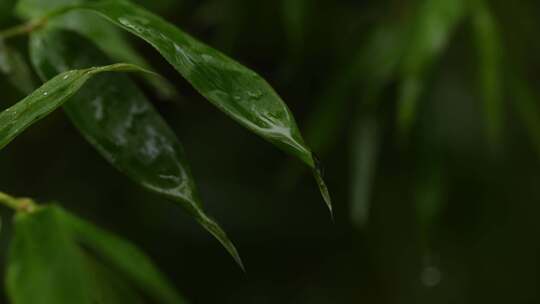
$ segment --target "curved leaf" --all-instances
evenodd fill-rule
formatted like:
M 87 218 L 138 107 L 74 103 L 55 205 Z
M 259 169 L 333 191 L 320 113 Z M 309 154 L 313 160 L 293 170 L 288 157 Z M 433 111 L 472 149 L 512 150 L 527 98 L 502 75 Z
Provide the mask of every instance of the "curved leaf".
M 0 150 L 4 147 L 16 137 L 34 123 L 38 121 L 59 107 L 71 97 L 94 75 L 105 72 L 121 72 L 140 71 L 149 72 L 134 65 L 128 64 L 116 64 L 108 66 L 96 67 L 80 70 L 74 70 L 63 73 L 53 78 L 21 101 L 0 113 Z
M 286 105 L 270 85 L 256 73 L 216 50 L 195 39 L 161 18 L 135 5 L 123 0 L 97 1 L 73 7 L 73 9 L 82 8 L 96 12 L 122 28 L 136 35 L 150 44 L 196 89 L 214 105 L 243 126 L 287 152 L 299 158 L 313 169 L 321 191 L 330 211 L 332 207 L 329 195 L 320 173 L 320 169 L 310 149 L 306 146 L 291 112 Z
M 66 113 L 88 141 L 113 165 L 143 187 L 167 197 L 179 203 L 191 213 L 200 224 L 217 238 L 229 252 L 240 266 L 243 267 L 238 252 L 226 234 L 216 222 L 206 215 L 202 207 L 192 175 L 185 159 L 183 148 L 173 132 L 134 83 L 127 76 L 110 74 L 94 79 L 64 106 Z M 30 48 L 33 64 L 43 79 L 48 79 L 66 70 L 106 64 L 109 62 L 106 56 L 89 41 L 74 33 L 65 31 L 44 31 L 32 34 Z

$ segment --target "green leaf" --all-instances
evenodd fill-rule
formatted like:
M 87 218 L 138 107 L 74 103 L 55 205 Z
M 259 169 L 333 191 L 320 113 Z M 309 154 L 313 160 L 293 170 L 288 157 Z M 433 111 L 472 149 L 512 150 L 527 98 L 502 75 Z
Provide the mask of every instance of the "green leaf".
M 127 282 L 110 268 L 99 261 L 97 261 L 89 256 L 86 256 L 85 263 L 87 274 L 89 278 L 89 287 L 92 291 L 92 301 L 98 304 L 143 304 L 143 301 L 141 297 L 134 288 L 131 288 Z
M 500 37 L 495 19 L 485 1 L 479 0 L 473 15 L 473 27 L 478 55 L 478 59 L 480 74 L 480 85 L 483 97 L 484 110 L 486 117 L 486 127 L 488 139 L 492 145 L 496 145 L 500 141 L 503 125 L 503 95 L 502 64 L 502 51 L 503 47 L 500 41 Z
M 75 31 L 93 41 L 103 50 L 117 61 L 133 63 L 146 69 L 150 69 L 150 65 L 130 44 L 123 35 L 121 31 L 111 24 L 98 16 L 81 12 L 71 12 L 68 14 L 55 17 L 47 23 L 48 28 L 66 29 Z M 28 19 L 38 18 L 53 12 L 58 9 L 70 5 L 83 4 L 89 0 L 20 0 L 17 5 L 16 10 L 19 16 Z M 174 86 L 164 79 L 158 79 L 144 75 L 149 84 L 155 88 L 165 98 L 172 98 L 178 96 Z
M 200 224 L 217 238 L 229 252 L 240 266 L 243 266 L 238 252 L 221 227 L 204 212 L 198 193 L 181 145 L 173 132 L 138 88 L 127 76 L 108 74 L 94 79 L 64 106 L 66 113 L 84 136 L 110 163 L 144 188 L 165 196 L 179 203 L 191 213 Z M 30 51 L 34 67 L 44 80 L 48 79 L 66 70 L 109 64 L 108 58 L 89 41 L 70 31 L 43 31 L 31 35 Z
M 87 248 L 107 265 L 147 294 L 158 300 L 162 303 L 184 303 L 184 301 L 156 268 L 148 257 L 136 248 L 134 245 L 66 212 L 61 215 L 74 234 L 75 239 L 85 248 Z
M 0 73 L 6 76 L 10 84 L 24 94 L 29 94 L 37 88 L 37 84 L 32 73 L 32 72 L 23 55 L 16 50 L 8 46 L 0 39 Z
M 53 208 L 44 208 L 29 214 L 23 213 L 16 216 L 14 225 L 15 233 L 11 243 L 8 261 L 6 283 L 8 295 L 12 304 L 93 304 L 90 300 L 90 291 L 86 288 L 85 271 L 80 250 L 72 240 L 70 231 L 62 224 L 58 210 Z
M 418 10 L 407 35 L 407 44 L 401 68 L 402 86 L 398 100 L 399 109 L 398 114 L 398 124 L 403 134 L 408 134 L 416 119 L 417 104 L 422 94 L 424 85 L 423 84 L 431 67 L 445 49 L 451 37 L 461 20 L 466 16 L 467 11 L 467 1 L 463 0 L 418 0 Z
M 174 304 L 186 303 L 176 292 L 145 254 L 131 244 L 82 220 L 55 206 L 46 206 L 29 213 L 18 213 L 15 220 L 15 236 L 11 245 L 7 274 L 7 292 L 13 304 L 102 304 L 141 303 L 136 289 L 143 291 L 161 303 Z
M 113 72 L 146 71 L 136 66 L 129 64 L 116 64 L 107 66 L 90 68 L 82 70 L 74 70 L 63 73 L 53 78 L 21 101 L 0 113 L 0 150 L 8 144 L 17 136 L 34 123 L 38 121 L 59 107 L 71 97 L 94 75 L 104 72 Z
M 291 112 L 275 91 L 261 76 L 218 51 L 200 42 L 161 18 L 141 8 L 126 1 L 119 0 L 115 1 L 97 1 L 78 6 L 96 12 L 122 28 L 136 35 L 156 48 L 169 63 L 204 96 L 218 108 L 245 127 L 282 149 L 300 159 L 313 169 L 321 191 L 329 209 L 332 210 L 331 202 L 313 154 L 304 142 Z

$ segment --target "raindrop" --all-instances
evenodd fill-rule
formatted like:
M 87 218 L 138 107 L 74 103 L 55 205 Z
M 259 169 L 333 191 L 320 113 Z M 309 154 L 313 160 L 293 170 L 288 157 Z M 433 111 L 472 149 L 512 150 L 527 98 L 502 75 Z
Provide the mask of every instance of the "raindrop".
M 440 269 L 436 267 L 430 266 L 425 268 L 424 268 L 421 274 L 421 280 L 423 284 L 427 287 L 436 287 L 440 282 L 442 278 L 442 275 Z
M 43 95 L 46 96 L 48 95 L 48 92 L 44 92 Z

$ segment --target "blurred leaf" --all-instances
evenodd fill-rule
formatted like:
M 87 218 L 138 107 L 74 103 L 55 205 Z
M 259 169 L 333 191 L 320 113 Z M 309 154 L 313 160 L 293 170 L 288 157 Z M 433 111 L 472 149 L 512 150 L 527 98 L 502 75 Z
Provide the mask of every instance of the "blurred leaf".
M 306 21 L 307 17 L 309 1 L 305 0 L 282 0 L 282 6 L 283 18 L 286 32 L 288 36 L 290 43 L 294 47 L 295 51 L 299 51 L 303 47 L 306 31 L 307 25 Z
M 11 244 L 8 261 L 6 283 L 8 294 L 12 304 L 91 304 L 90 297 L 90 291 L 87 286 L 81 253 L 71 238 L 71 233 L 62 223 L 58 210 L 53 208 L 44 208 L 30 214 L 17 214 L 15 221 L 15 234 Z
M 83 12 L 71 12 L 65 15 L 56 17 L 47 23 L 47 27 L 73 30 L 94 41 L 99 47 L 116 60 L 135 64 L 150 70 L 150 64 L 132 47 L 119 30 L 108 22 L 97 16 Z M 81 4 L 90 0 L 19 0 L 16 9 L 18 15 L 26 19 L 38 18 L 55 11 L 60 8 L 70 5 Z M 143 75 L 150 84 L 165 98 L 171 98 L 176 97 L 177 93 L 173 85 L 164 79 L 159 80 L 154 77 L 147 77 L 147 75 Z
M 139 7 L 124 1 L 98 1 L 79 6 L 95 11 L 117 25 L 141 38 L 156 48 L 169 63 L 204 96 L 213 104 L 232 118 L 248 129 L 291 154 L 299 158 L 312 168 L 320 189 L 329 209 L 332 210 L 331 201 L 326 187 L 322 179 L 319 167 L 309 148 L 305 145 L 292 114 L 286 105 L 268 83 L 256 73 L 216 50 L 198 41 L 159 17 Z
M 407 135 L 415 122 L 418 102 L 422 94 L 425 79 L 431 67 L 445 49 L 453 33 L 460 22 L 466 15 L 468 11 L 468 4 L 466 0 L 418 0 L 418 8 L 407 34 L 406 39 L 407 43 L 401 68 L 402 87 L 398 99 L 399 110 L 398 115 L 398 126 L 403 134 Z
M 63 73 L 53 78 L 21 101 L 0 113 L 0 150 L 8 144 L 17 136 L 34 123 L 46 116 L 59 107 L 71 97 L 94 75 L 104 72 L 119 72 L 146 71 L 136 66 L 127 64 L 117 64 L 108 66 L 97 67 L 81 70 L 74 70 Z
M 501 68 L 502 62 L 502 46 L 496 23 L 492 14 L 489 8 L 483 0 L 477 0 L 478 4 L 475 9 L 473 16 L 473 25 L 476 45 L 478 52 L 478 60 L 479 64 L 481 88 L 486 119 L 486 124 L 487 134 L 491 144 L 494 145 L 500 140 L 503 124 L 502 114 L 503 114 L 503 85 Z
M 165 196 L 179 203 L 194 216 L 197 221 L 220 241 L 238 263 L 242 266 L 237 250 L 219 225 L 205 214 L 192 176 L 184 154 L 183 148 L 173 132 L 134 83 L 124 75 L 114 75 L 108 74 L 94 79 L 64 106 L 67 114 L 85 137 L 109 162 L 144 188 Z M 72 32 L 62 31 L 45 31 L 32 34 L 30 46 L 31 57 L 35 67 L 42 78 L 46 80 L 66 70 L 76 69 L 109 64 L 108 58 L 89 41 Z
M 357 227 L 362 228 L 367 224 L 369 216 L 371 195 L 376 168 L 379 146 L 379 138 L 378 123 L 375 117 L 371 115 L 365 115 L 356 122 L 352 132 L 352 144 L 351 187 L 352 191 L 351 198 L 351 215 L 353 222 Z
M 8 47 L 0 38 L 0 73 L 5 75 L 12 86 L 13 86 L 26 95 L 29 94 L 37 88 L 37 84 L 32 73 L 31 69 L 25 59 L 24 56 L 15 49 Z
M 107 265 L 113 269 L 139 288 L 141 290 L 163 303 L 184 303 L 184 301 L 156 268 L 148 257 L 140 251 L 132 244 L 102 230 L 87 222 L 65 212 L 63 212 L 63 217 L 68 225 L 73 231 L 75 239 L 97 256 Z
M 102 304 L 140 303 L 136 290 L 124 280 L 132 281 L 137 287 L 146 292 L 161 303 L 179 304 L 185 302 L 174 290 L 146 256 L 133 245 L 82 220 L 55 206 L 38 207 L 36 212 L 17 214 L 15 222 L 15 236 L 12 242 L 7 273 L 7 290 L 13 304 L 71 304 L 75 303 Z M 103 260 L 94 259 L 95 255 Z
M 86 256 L 85 263 L 89 284 L 89 289 L 93 291 L 91 296 L 93 303 L 102 304 L 143 304 L 143 301 L 140 295 L 109 267 L 105 266 L 100 262 L 93 259 L 89 256 Z

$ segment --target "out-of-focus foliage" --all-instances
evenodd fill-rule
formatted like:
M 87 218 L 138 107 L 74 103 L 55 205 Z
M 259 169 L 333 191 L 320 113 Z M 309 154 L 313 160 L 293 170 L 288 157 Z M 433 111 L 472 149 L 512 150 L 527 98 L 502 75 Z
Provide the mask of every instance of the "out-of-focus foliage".
M 137 0 L 139 4 L 257 72 L 273 85 L 290 107 L 308 144 L 325 165 L 325 176 L 336 204 L 336 224 L 326 223 L 324 210 L 311 207 L 319 198 L 315 188 L 303 174 L 297 163 L 279 154 L 221 116 L 148 46 L 124 34 L 122 40 L 160 73 L 167 76 L 184 97 L 181 103 L 157 103 L 153 104 L 183 141 L 209 212 L 219 218 L 239 245 L 249 267 L 248 280 L 234 269 L 212 241 L 181 218 L 182 214 L 168 204 L 157 204 L 154 197 L 136 189 L 110 168 L 79 138 L 60 113 L 44 119 L 36 130 L 30 129 L 0 154 L 1 188 L 43 198 L 75 203 L 67 206 L 141 243 L 193 303 L 535 303 L 540 300 L 537 293 L 540 249 L 536 242 L 540 175 L 540 84 L 536 70 L 540 67 L 540 42 L 537 38 L 539 3 L 533 0 L 513 2 L 498 0 L 455 1 L 451 0 L 320 0 L 270 1 L 234 0 Z M 23 97 L 8 78 L 0 77 L 0 90 L 4 107 Z M 0 22 L 4 28 L 21 22 L 2 8 L 15 4 L 0 0 Z M 26 41 L 21 37 L 4 42 L 8 48 L 19 51 L 25 60 Z M 185 263 L 204 259 L 211 272 L 202 270 L 197 263 Z M 4 241 L 10 233 L 9 221 L 3 220 Z

